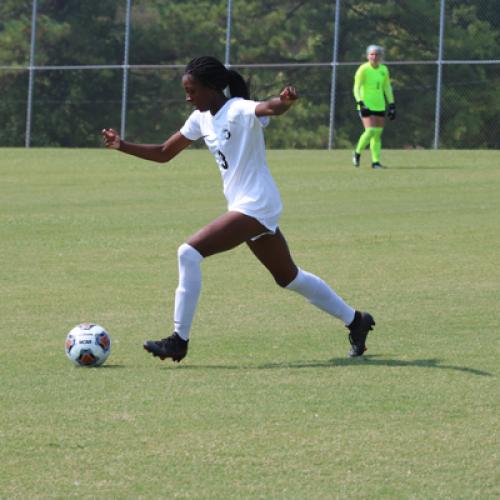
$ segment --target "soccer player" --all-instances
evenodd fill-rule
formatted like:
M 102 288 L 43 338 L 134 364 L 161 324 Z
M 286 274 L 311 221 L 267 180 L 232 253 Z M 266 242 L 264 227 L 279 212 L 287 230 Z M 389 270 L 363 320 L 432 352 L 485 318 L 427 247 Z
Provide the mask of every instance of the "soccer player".
M 355 74 L 353 91 L 357 106 L 358 112 L 365 130 L 359 139 L 353 155 L 353 165 L 358 168 L 360 164 L 361 152 L 370 144 L 372 160 L 372 168 L 382 168 L 380 161 L 380 156 L 382 145 L 381 137 L 384 129 L 386 109 L 386 100 L 388 104 L 388 110 L 387 114 L 390 120 L 394 120 L 396 116 L 396 107 L 387 66 L 381 63 L 383 55 L 383 48 L 377 45 L 370 45 L 367 49 L 367 57 L 368 61 L 360 66 Z
M 166 163 L 195 141 L 203 138 L 218 166 L 223 182 L 223 189 L 228 205 L 228 211 L 192 235 L 178 249 L 179 282 L 175 293 L 173 334 L 160 340 L 149 340 L 144 343 L 144 349 L 161 359 L 170 358 L 178 363 L 187 353 L 191 327 L 202 284 L 201 262 L 212 255 L 229 250 L 244 243 L 270 272 L 279 286 L 300 294 L 317 307 L 340 319 L 348 328 L 351 347 L 349 356 L 362 356 L 366 348 L 366 337 L 375 324 L 373 317 L 368 313 L 355 310 L 340 297 L 320 278 L 297 267 L 293 260 L 284 236 L 279 227 L 282 205 L 279 192 L 266 163 L 263 129 L 269 123 L 270 117 L 280 115 L 288 111 L 299 97 L 293 86 L 286 86 L 277 97 L 261 102 L 250 100 L 246 83 L 238 72 L 228 69 L 216 58 L 205 56 L 191 60 L 185 70 L 182 81 L 187 100 L 195 109 L 182 127 L 162 144 L 155 145 L 135 144 L 122 140 L 114 129 L 102 130 L 105 146 L 148 160 Z

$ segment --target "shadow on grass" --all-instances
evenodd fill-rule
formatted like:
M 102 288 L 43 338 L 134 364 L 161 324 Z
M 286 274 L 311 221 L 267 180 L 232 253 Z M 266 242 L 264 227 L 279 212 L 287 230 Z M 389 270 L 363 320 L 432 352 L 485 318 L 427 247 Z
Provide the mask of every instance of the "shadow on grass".
M 381 358 L 380 360 L 378 355 L 366 355 L 360 358 L 334 358 L 330 360 L 330 364 L 337 366 L 345 366 L 362 363 L 370 365 L 394 367 L 407 367 L 432 368 L 459 371 L 481 376 L 493 376 L 493 374 L 486 371 L 473 368 L 453 365 L 441 364 L 441 360 L 436 358 L 411 360 L 387 359 Z
M 268 363 L 256 366 L 234 365 L 181 365 L 176 369 L 206 369 L 229 370 L 251 370 L 288 369 L 342 367 L 345 366 L 370 366 L 431 368 L 436 369 L 453 370 L 480 376 L 494 376 L 489 372 L 473 368 L 451 365 L 441 364 L 441 360 L 437 359 L 402 360 L 382 358 L 378 359 L 378 355 L 364 355 L 366 356 L 355 358 L 334 358 L 322 361 L 315 360 L 292 362 Z
M 384 167 L 384 169 L 391 170 L 451 170 L 466 169 L 470 167 L 466 165 L 403 165 L 397 166 L 390 166 Z

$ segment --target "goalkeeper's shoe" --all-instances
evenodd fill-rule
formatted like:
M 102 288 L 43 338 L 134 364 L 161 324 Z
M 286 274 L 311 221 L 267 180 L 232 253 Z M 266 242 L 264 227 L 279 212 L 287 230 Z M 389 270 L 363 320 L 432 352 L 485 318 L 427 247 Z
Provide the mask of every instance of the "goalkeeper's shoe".
M 372 168 L 375 169 L 380 169 L 385 168 L 379 163 L 381 162 L 373 162 L 372 164 Z
M 349 340 L 351 345 L 351 349 L 348 354 L 352 357 L 362 356 L 367 349 L 366 346 L 366 340 L 368 333 L 372 330 L 375 325 L 375 320 L 369 313 L 356 311 L 353 322 L 347 327 L 349 330 Z
M 188 341 L 182 339 L 175 331 L 171 336 L 157 341 L 151 340 L 144 342 L 144 349 L 162 360 L 169 358 L 176 362 L 180 362 L 186 355 L 188 350 Z
M 352 157 L 352 162 L 355 168 L 360 166 L 360 160 L 361 154 L 354 151 Z

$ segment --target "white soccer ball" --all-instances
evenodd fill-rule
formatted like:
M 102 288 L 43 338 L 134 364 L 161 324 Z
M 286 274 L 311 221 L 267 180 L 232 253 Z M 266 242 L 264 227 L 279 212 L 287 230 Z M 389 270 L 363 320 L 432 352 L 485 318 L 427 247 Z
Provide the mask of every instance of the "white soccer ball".
M 79 366 L 98 366 L 103 364 L 109 356 L 111 349 L 111 340 L 109 335 L 105 329 L 99 325 L 91 323 L 83 323 L 73 328 L 68 334 L 66 338 L 65 347 L 66 354 L 70 360 Z

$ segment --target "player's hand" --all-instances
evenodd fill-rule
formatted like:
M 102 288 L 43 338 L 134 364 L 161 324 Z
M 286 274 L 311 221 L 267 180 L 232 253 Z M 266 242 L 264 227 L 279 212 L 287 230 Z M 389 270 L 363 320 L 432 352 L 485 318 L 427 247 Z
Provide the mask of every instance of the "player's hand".
M 362 100 L 361 100 L 357 102 L 361 116 L 364 117 L 370 116 L 370 111 L 369 109 Z
M 288 85 L 281 91 L 281 92 L 279 96 L 281 101 L 290 105 L 299 98 L 298 93 L 294 86 Z
M 396 117 L 396 107 L 395 103 L 391 103 L 388 107 L 388 117 L 390 120 L 394 120 Z
M 102 130 L 101 134 L 103 137 L 104 142 L 105 146 L 111 149 L 118 149 L 120 145 L 121 140 L 119 135 L 117 131 L 113 129 L 109 128 L 106 128 Z

